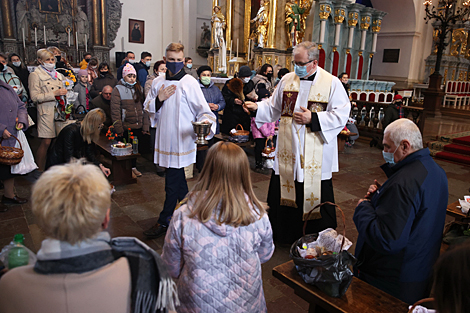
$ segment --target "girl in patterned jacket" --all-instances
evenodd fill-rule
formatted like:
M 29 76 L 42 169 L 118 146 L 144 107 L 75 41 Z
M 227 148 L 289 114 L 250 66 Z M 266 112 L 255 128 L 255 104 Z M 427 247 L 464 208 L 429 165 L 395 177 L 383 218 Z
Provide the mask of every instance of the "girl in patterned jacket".
M 219 142 L 209 149 L 205 164 L 198 181 L 181 206 L 174 213 L 167 232 L 162 257 L 173 277 L 178 279 L 178 294 L 181 304 L 177 312 L 267 312 L 262 283 L 261 264 L 268 261 L 274 252 L 271 226 L 265 208 L 256 197 L 252 189 L 249 164 L 246 154 L 240 147 L 228 142 Z

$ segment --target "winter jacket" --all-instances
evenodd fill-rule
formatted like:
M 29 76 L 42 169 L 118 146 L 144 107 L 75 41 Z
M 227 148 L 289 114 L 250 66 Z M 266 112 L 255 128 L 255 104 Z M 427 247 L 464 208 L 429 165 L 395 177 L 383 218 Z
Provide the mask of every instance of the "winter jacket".
M 104 76 L 100 74 L 98 78 L 94 79 L 93 84 L 91 87 L 90 92 L 90 99 L 93 99 L 97 97 L 101 93 L 103 88 L 108 85 L 114 88 L 118 82 L 116 78 L 109 73 L 105 75 Z
M 54 93 L 57 89 L 64 88 L 64 77 L 61 73 L 57 73 L 57 79 L 53 79 L 40 65 L 35 70 L 35 71 L 30 74 L 29 79 L 30 96 L 32 101 L 37 104 L 38 116 L 54 114 L 56 103 L 56 99 Z
M 190 312 L 202 312 L 206 313 L 225 312 L 245 312 L 250 313 L 267 312 L 263 289 L 261 264 L 268 261 L 271 257 L 274 251 L 271 227 L 267 213 L 248 226 L 233 227 L 225 224 L 218 225 L 214 217 L 206 223 L 202 223 L 196 218 L 189 218 L 192 207 L 191 201 L 175 211 L 167 231 L 163 248 L 162 257 L 172 277 L 178 278 L 178 293 L 181 305 L 178 309 L 179 313 Z
M 106 115 L 106 119 L 104 123 L 105 127 L 104 126 L 103 131 L 107 131 L 107 128 L 112 125 L 110 101 L 104 99 L 102 95 L 99 95 L 99 96 L 90 101 L 90 110 L 97 108 L 101 108 L 105 113 Z
M 137 73 L 136 77 L 142 87 L 145 86 L 145 83 L 148 75 L 148 71 L 149 67 L 148 67 L 141 61 L 138 63 L 134 64 L 134 67 Z
M 238 84 L 234 84 L 235 82 L 239 83 L 240 80 L 238 78 L 234 78 L 226 82 L 222 90 L 222 94 L 224 98 L 226 106 L 223 113 L 222 124 L 220 127 L 220 132 L 227 134 L 239 124 L 243 126 L 244 130 L 248 130 L 249 132 L 251 122 L 250 115 L 243 110 L 242 105 L 235 104 L 235 98 L 242 100 L 239 95 L 241 92 L 245 96 L 254 90 L 254 84 L 251 80 L 245 84 L 242 83 L 242 86 L 238 86 Z
M 89 102 L 90 100 L 91 102 L 90 94 L 89 94 L 91 87 L 91 86 L 88 82 L 86 87 L 81 82 L 77 82 L 74 87 L 73 90 L 79 94 L 78 96 L 78 100 L 75 104 L 74 102 L 74 107 L 77 113 L 79 113 L 86 112 L 87 106 L 87 97 Z M 88 93 L 87 91 L 88 88 Z
M 219 107 L 216 111 L 212 111 L 216 117 L 216 121 L 217 125 L 216 134 L 219 134 L 219 119 L 218 112 L 222 110 L 224 110 L 225 106 L 226 106 L 225 101 L 220 90 L 217 86 L 215 86 L 214 82 L 211 82 L 209 86 L 204 85 L 198 80 L 207 103 L 213 103 L 219 106 Z
M 1 101 L 0 112 L 0 136 L 2 136 L 5 129 L 7 129 L 12 135 L 17 136 L 16 123 L 16 118 L 18 118 L 18 122 L 24 125 L 24 130 L 28 129 L 28 124 L 27 111 L 24 103 L 20 100 L 18 96 L 11 86 L 7 84 L 0 80 L 0 97 Z M 4 139 L 1 144 L 3 146 L 15 147 L 17 141 L 12 137 L 8 139 Z
M 401 106 L 398 106 L 392 103 L 388 105 L 384 112 L 384 117 L 382 121 L 382 124 L 384 130 L 390 123 L 400 118 L 400 109 L 402 109 Z
M 122 80 L 120 80 L 112 92 L 111 99 L 111 117 L 117 134 L 123 134 L 124 130 L 128 128 L 135 129 L 141 129 L 147 133 L 149 130 L 149 118 L 148 113 L 143 111 L 143 104 L 140 102 L 136 103 L 134 99 L 134 91 L 135 86 L 130 86 Z
M 197 79 L 199 78 L 197 74 L 197 72 L 196 68 L 192 67 L 191 69 L 185 66 L 184 67 L 184 71 L 188 74 L 192 76 Z
M 260 83 L 265 84 L 266 89 L 271 93 L 272 93 L 274 89 L 270 80 L 265 76 L 260 74 L 256 74 L 251 80 L 253 81 L 255 88 L 256 92 L 258 92 L 258 86 Z
M 416 151 L 392 167 L 386 164 L 381 167 L 387 175 L 388 179 L 374 194 L 371 201 L 363 201 L 356 207 L 353 219 L 358 231 L 358 238 L 356 248 L 356 256 L 358 260 L 356 267 L 356 274 L 372 278 L 364 280 L 398 298 L 410 304 L 427 296 L 426 291 L 428 280 L 432 274 L 432 268 L 439 254 L 446 213 L 448 198 L 448 184 L 446 175 L 443 169 L 437 165 L 430 155 L 430 150 L 427 148 Z
M 84 158 L 89 162 L 99 166 L 100 163 L 96 156 L 97 151 L 95 143 L 88 144 L 83 138 L 80 132 L 80 124 L 76 123 L 68 125 L 62 129 L 53 145 L 49 150 L 46 163 L 46 169 L 52 166 L 68 163 L 73 158 L 77 159 Z
M 24 85 L 21 81 L 20 77 L 19 77 L 15 74 L 8 71 L 4 71 L 6 72 L 0 72 L 0 81 L 2 81 L 8 84 L 13 87 L 13 88 L 23 102 L 26 102 L 28 98 L 28 93 Z

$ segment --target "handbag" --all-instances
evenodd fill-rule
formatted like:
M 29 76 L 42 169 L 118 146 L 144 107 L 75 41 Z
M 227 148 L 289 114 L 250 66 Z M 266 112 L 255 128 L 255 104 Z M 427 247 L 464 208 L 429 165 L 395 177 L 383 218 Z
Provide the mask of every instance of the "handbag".
M 11 174 L 18 174 L 23 175 L 31 172 L 38 168 L 35 162 L 34 157 L 31 150 L 26 137 L 23 131 L 19 129 L 18 134 L 18 140 L 15 147 L 22 146 L 24 154 L 23 159 L 22 157 L 21 162 L 15 165 L 11 166 Z
M 18 139 L 18 138 L 13 135 L 10 136 L 14 138 L 19 142 L 20 147 L 20 148 L 4 146 L 1 146 L 1 142 L 2 143 L 4 139 L 3 136 L 0 140 L 0 164 L 7 165 L 14 165 L 20 163 L 22 158 L 23 158 L 24 152 L 22 149 L 22 146 Z

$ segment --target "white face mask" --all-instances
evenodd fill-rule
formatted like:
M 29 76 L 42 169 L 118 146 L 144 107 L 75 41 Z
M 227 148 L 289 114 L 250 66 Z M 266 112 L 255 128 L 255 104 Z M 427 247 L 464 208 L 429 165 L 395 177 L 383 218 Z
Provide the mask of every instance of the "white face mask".
M 49 71 L 53 71 L 55 68 L 55 63 L 43 63 L 44 68 Z
M 249 82 L 250 81 L 250 77 L 246 77 L 241 80 L 245 83 L 245 84 Z
M 17 61 L 19 62 L 12 62 L 12 64 L 16 67 L 20 67 L 21 63 L 21 61 Z
M 135 60 L 133 59 L 129 59 L 129 63 L 134 64 L 135 62 Z

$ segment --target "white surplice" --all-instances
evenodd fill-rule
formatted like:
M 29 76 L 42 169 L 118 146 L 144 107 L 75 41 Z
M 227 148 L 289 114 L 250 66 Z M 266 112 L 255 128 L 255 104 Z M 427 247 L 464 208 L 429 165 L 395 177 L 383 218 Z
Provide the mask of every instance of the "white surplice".
M 200 85 L 196 79 L 190 75 L 186 75 L 180 80 L 167 80 L 163 74 L 153 81 L 151 89 L 144 103 L 144 110 L 149 112 L 151 125 L 152 127 L 156 127 L 154 163 L 165 168 L 182 168 L 190 165 L 196 162 L 196 153 L 197 145 L 194 143 L 197 138 L 191 122 L 201 122 L 208 119 L 212 124 L 210 134 L 207 139 L 212 138 L 216 131 L 216 117 L 212 112 L 201 90 Z M 162 85 L 166 87 L 173 85 L 177 86 L 174 94 L 164 102 L 161 108 L 156 113 L 155 100 Z
M 327 180 L 332 178 L 332 172 L 339 172 L 338 155 L 337 136 L 344 127 L 349 117 L 350 109 L 350 101 L 341 83 L 337 77 L 333 77 L 328 104 L 325 111 L 317 113 L 321 129 L 321 136 L 323 140 L 322 175 L 321 180 Z M 255 122 L 259 128 L 266 123 L 277 121 L 281 116 L 283 92 L 288 75 L 295 75 L 295 73 L 288 73 L 278 84 L 273 94 L 269 99 L 258 102 L 258 109 Z M 301 167 L 300 158 L 299 141 L 296 130 L 300 129 L 301 147 L 303 151 L 310 147 L 305 147 L 305 129 L 306 125 L 299 125 L 294 122 L 292 124 L 292 145 L 295 155 L 294 179 L 299 182 L 304 182 L 304 171 Z M 294 112 L 302 112 L 301 107 L 307 108 L 308 104 L 308 97 L 311 86 L 321 79 L 321 71 L 318 70 L 313 81 L 305 80 L 300 80 L 300 88 L 296 102 Z M 276 153 L 274 168 L 276 175 L 279 175 L 278 158 Z

